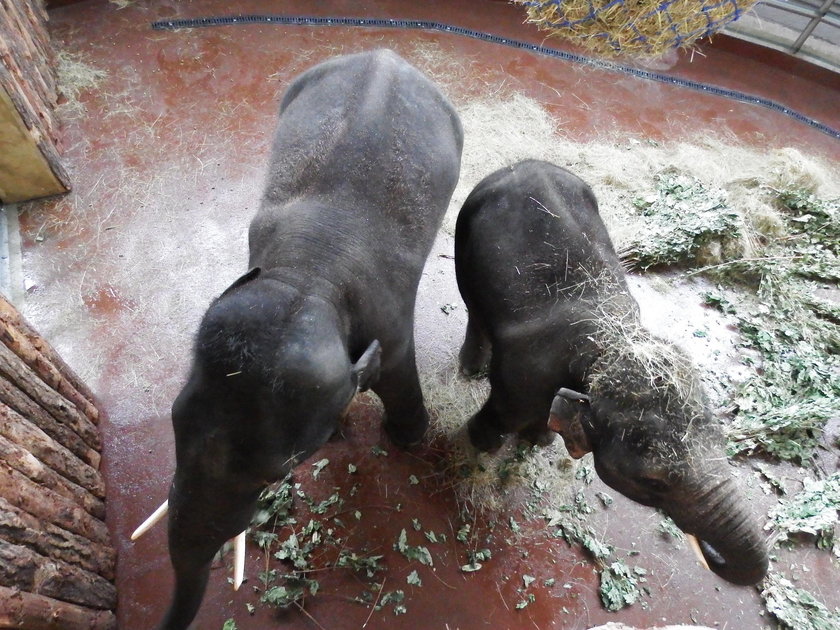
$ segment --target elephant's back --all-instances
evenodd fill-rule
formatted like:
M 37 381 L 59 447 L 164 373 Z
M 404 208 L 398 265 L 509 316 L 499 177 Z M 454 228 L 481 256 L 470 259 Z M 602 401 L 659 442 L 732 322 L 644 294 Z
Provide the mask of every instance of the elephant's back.
M 593 295 L 599 280 L 606 280 L 621 290 L 627 290 L 618 258 L 599 214 L 595 196 L 587 184 L 569 171 L 547 162 L 528 160 L 492 173 L 478 184 L 468 197 L 459 215 L 456 227 L 455 257 L 459 286 L 467 301 L 488 312 L 492 318 L 527 319 L 556 306 Z
M 313 197 L 328 205 L 353 206 L 356 213 L 372 206 L 383 208 L 400 220 L 411 222 L 411 215 L 422 209 L 433 214 L 444 212 L 459 173 L 462 133 L 456 112 L 432 82 L 407 62 L 389 50 L 376 50 L 332 59 L 314 67 L 294 80 L 283 98 L 266 187 L 265 202 L 275 206 L 299 197 Z

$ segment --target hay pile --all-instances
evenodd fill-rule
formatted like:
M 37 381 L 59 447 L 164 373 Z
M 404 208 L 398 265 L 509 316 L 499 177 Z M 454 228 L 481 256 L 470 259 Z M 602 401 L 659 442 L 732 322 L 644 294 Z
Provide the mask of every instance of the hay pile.
M 464 508 L 476 510 L 480 513 L 498 514 L 543 500 L 546 505 L 555 507 L 568 502 L 574 489 L 573 478 L 581 466 L 591 466 L 591 454 L 576 462 L 570 458 L 561 438 L 548 447 L 531 447 L 511 437 L 497 453 L 479 453 L 471 446 L 466 430 L 467 421 L 479 410 L 489 393 L 489 384 L 486 380 L 472 381 L 458 375 L 452 365 L 435 374 L 420 374 L 426 404 L 434 416 L 431 428 L 432 439 L 442 441 L 446 449 L 445 470 L 441 471 L 445 484 L 452 486 L 458 501 Z
M 730 0 L 723 2 L 707 0 L 513 0 L 527 8 L 528 21 L 553 35 L 570 41 L 594 53 L 605 55 L 623 54 L 644 57 L 656 57 L 674 48 L 689 47 L 699 39 L 715 34 L 730 22 L 737 19 L 754 4 L 757 0 Z

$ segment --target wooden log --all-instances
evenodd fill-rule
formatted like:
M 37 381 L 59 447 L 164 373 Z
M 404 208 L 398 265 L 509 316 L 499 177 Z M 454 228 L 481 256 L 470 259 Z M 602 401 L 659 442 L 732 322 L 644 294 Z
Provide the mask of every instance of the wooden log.
M 0 135 L 4 140 L 4 151 L 0 152 L 0 199 L 6 202 L 14 202 L 66 192 L 69 188 L 66 171 L 59 163 L 50 161 L 57 155 L 57 150 L 53 142 L 47 138 L 40 128 L 34 127 L 30 130 L 25 125 L 21 116 L 13 104 L 16 96 L 14 92 L 8 92 L 4 85 L 5 66 L 0 62 Z
M 16 386 L 0 377 L 0 403 L 29 420 L 41 430 L 93 468 L 98 470 L 101 458 L 99 452 L 88 446 L 82 438 L 71 429 L 54 418 Z
M 72 385 L 50 361 L 36 349 L 24 335 L 14 327 L 13 323 L 6 320 L 0 312 L 0 340 L 40 377 L 43 381 L 73 404 L 82 413 L 96 425 L 99 420 L 99 410 L 79 392 Z
M 3 76 L 2 84 L 10 93 L 16 95 L 17 107 L 26 126 L 31 132 L 40 131 L 47 129 L 52 130 L 55 126 L 53 107 L 48 100 L 49 96 L 42 92 L 49 89 L 39 74 L 32 65 L 26 63 L 26 59 L 15 51 L 11 46 L 20 45 L 11 38 L 17 37 L 3 21 L 7 18 L 3 15 L 2 4 L 0 4 L 0 55 L 5 72 Z
M 92 542 L 83 537 L 43 521 L 16 507 L 4 499 L 0 497 L 0 539 L 15 544 L 29 547 L 41 555 L 68 563 L 97 574 L 108 580 L 114 580 L 116 553 L 112 548 Z
M 37 99 L 37 105 L 46 109 L 51 113 L 57 101 L 57 94 L 55 70 L 55 60 L 44 23 L 37 18 L 33 12 L 25 10 L 29 7 L 17 6 L 13 3 L 5 2 L 0 4 L 0 29 L 8 56 L 20 69 L 15 74 L 18 89 L 24 89 L 28 86 L 36 86 L 40 88 L 35 95 Z M 12 64 L 7 60 L 7 66 Z
M 89 514 L 70 500 L 49 489 L 39 485 L 0 459 L 0 495 L 13 505 L 40 519 L 54 524 L 95 542 L 105 545 L 109 545 L 109 536 L 107 528 L 104 523 Z
M 79 606 L 53 600 L 49 598 L 24 592 L 6 587 L 0 587 L 0 628 L 5 629 L 13 628 L 31 630 L 117 630 L 116 617 L 112 612 L 93 610 Z
M 60 561 L 47 558 L 24 546 L 11 544 L 0 540 L 0 586 L 18 589 L 63 601 L 103 610 L 112 610 L 116 607 L 117 595 L 115 586 L 100 576 Z
M 56 60 L 50 44 L 43 5 L 33 6 L 33 2 L 15 2 L 4 0 L 0 5 L 0 100 L 0 126 L 6 145 L 4 155 L 0 155 L 0 193 L 5 201 L 18 201 L 65 192 L 70 186 L 68 174 L 61 162 L 57 147 L 60 142 L 59 123 L 55 110 L 58 100 L 58 88 L 55 70 Z
M 104 481 L 98 471 L 83 461 L 31 422 L 4 404 L 0 403 L 0 435 L 17 444 L 24 447 L 36 457 L 62 476 L 85 489 L 98 498 L 105 499 L 105 488 Z
M 11 43 L 10 49 L 14 63 L 14 74 L 19 87 L 28 86 L 32 89 L 39 105 L 51 106 L 50 97 L 49 81 L 46 77 L 52 74 L 52 70 L 39 62 L 43 56 L 43 51 L 39 50 L 39 44 L 31 35 L 31 29 L 24 26 L 15 12 L 14 5 L 10 4 L 5 6 L 0 2 L 0 34 L 4 35 L 4 40 Z
M 90 402 L 96 406 L 96 399 L 93 393 L 74 371 L 61 357 L 47 341 L 38 333 L 20 313 L 4 296 L 0 293 L 0 317 L 22 333 L 37 351 L 59 370 L 72 386 L 76 390 Z
M 97 451 L 101 451 L 101 440 L 97 427 L 62 396 L 45 384 L 25 363 L 3 344 L 0 342 L 0 375 L 14 384 L 36 402 L 58 421 L 68 426 L 84 440 L 89 446 Z
M 26 449 L 0 435 L 0 456 L 6 464 L 41 485 L 72 501 L 94 517 L 104 520 L 105 514 L 105 503 L 86 490 L 64 478 L 47 466 Z

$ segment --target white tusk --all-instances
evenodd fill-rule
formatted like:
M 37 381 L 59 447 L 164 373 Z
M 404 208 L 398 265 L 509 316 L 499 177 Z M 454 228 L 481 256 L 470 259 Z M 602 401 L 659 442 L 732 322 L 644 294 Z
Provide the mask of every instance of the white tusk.
M 703 567 L 708 570 L 711 570 L 705 557 L 702 552 L 698 541 L 696 537 L 690 534 L 686 534 L 689 545 L 692 549 Z
M 236 592 L 244 581 L 245 545 L 246 530 L 240 533 L 234 540 L 234 580 L 233 585 Z
M 141 536 L 158 522 L 168 511 L 168 499 L 158 508 L 135 530 L 131 536 L 132 542 Z

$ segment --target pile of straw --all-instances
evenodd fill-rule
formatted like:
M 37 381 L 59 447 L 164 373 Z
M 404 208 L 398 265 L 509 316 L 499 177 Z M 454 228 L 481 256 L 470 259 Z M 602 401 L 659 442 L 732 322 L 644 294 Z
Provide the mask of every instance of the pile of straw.
M 596 54 L 605 55 L 629 55 L 643 57 L 656 57 L 672 49 L 691 46 L 698 39 L 712 35 L 747 11 L 758 0 L 512 0 L 527 7 L 528 21 L 556 36 L 569 40 Z

